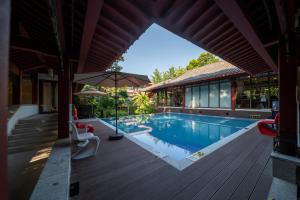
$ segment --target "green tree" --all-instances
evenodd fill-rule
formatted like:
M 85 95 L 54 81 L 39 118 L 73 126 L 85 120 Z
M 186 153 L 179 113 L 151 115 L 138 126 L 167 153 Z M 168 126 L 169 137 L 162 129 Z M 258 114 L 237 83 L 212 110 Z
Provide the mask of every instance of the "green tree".
M 185 68 L 180 66 L 179 66 L 176 71 L 176 77 L 180 76 L 185 72 Z
M 152 76 L 151 77 L 152 82 L 154 83 L 158 83 L 162 81 L 162 76 L 159 70 L 156 68 L 154 71 Z
M 210 53 L 206 52 L 207 53 L 201 53 L 197 59 L 198 65 L 197 67 L 199 67 L 210 64 L 220 61 L 217 57 Z
M 170 79 L 169 72 L 170 71 L 166 71 L 162 73 L 162 81 L 166 81 L 166 80 Z
M 138 114 L 148 114 L 153 112 L 154 110 L 153 104 L 152 102 L 145 92 L 142 92 L 135 95 L 134 95 L 132 99 L 134 104 L 136 107 L 135 113 Z
M 172 79 L 177 77 L 176 72 L 177 69 L 173 66 L 171 66 L 168 71 L 168 79 Z
M 187 70 L 190 70 L 199 66 L 199 64 L 197 60 L 195 59 L 191 59 L 193 60 L 190 60 L 188 65 L 186 67 Z
M 115 71 L 119 72 L 122 71 L 123 67 L 118 63 L 124 61 L 124 57 L 122 56 L 120 56 L 112 65 L 109 70 L 111 71 Z

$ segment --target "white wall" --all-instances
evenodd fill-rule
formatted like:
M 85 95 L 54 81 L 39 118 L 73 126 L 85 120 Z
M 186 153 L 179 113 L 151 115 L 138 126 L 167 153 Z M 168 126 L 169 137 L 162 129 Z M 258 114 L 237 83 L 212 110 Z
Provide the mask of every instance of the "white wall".
M 7 135 L 11 135 L 11 132 L 14 128 L 18 121 L 18 120 L 34 115 L 39 113 L 38 105 L 20 105 L 16 112 L 15 113 L 9 120 L 7 126 Z

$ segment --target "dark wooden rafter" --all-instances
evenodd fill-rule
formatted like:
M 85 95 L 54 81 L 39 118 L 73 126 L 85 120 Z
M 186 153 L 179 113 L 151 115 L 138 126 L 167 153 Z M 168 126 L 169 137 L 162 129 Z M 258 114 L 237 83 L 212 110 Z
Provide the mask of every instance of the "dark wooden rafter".
M 193 39 L 198 40 L 199 40 L 205 35 L 211 31 L 215 29 L 213 28 L 220 26 L 226 19 L 225 15 L 222 13 L 220 13 L 220 14 L 216 16 L 211 20 L 204 25 L 202 27 L 200 31 L 195 32 L 192 36 Z
M 217 28 L 216 28 L 212 31 L 208 33 L 199 40 L 200 42 L 208 45 L 208 46 L 216 40 L 217 40 L 224 34 L 234 29 L 234 28 L 229 20 L 227 20 L 227 21 L 223 23 Z
M 57 47 L 56 45 L 51 46 L 49 45 L 45 46 L 44 44 L 40 43 L 37 42 L 27 38 L 21 37 L 13 37 L 12 39 L 11 37 L 10 48 L 13 49 L 17 49 L 30 52 L 34 52 L 49 57 L 57 57 L 58 54 Z
M 192 4 L 184 10 L 183 9 L 183 14 L 176 18 L 174 18 L 172 22 L 177 26 L 181 28 L 187 24 L 191 24 L 191 22 L 195 20 L 195 14 L 198 14 L 198 12 L 203 10 L 205 10 L 202 8 L 206 8 L 206 7 L 208 3 L 207 1 L 194 1 L 194 3 L 191 2 Z M 193 12 L 195 9 L 197 12 Z M 184 2 L 188 2 L 190 1 L 186 1 Z
M 201 13 L 200 14 L 196 20 L 194 20 L 191 24 L 186 27 L 183 28 L 183 33 L 187 35 L 193 35 L 200 29 L 198 28 L 203 26 L 202 25 L 207 23 L 206 19 L 211 19 L 218 14 L 219 14 L 218 10 L 220 9 L 214 4 L 213 3 L 210 7 Z
M 260 39 L 257 35 L 255 31 L 235 0 L 214 0 L 219 7 L 224 13 L 232 22 L 241 33 L 247 39 L 251 45 L 265 61 L 268 64 L 272 70 L 277 71 L 278 69 L 276 65 L 271 57 L 263 45 Z
M 91 51 L 95 51 L 107 56 L 112 57 L 118 56 L 117 55 L 115 52 L 110 51 L 107 49 L 103 48 L 103 46 L 101 47 L 99 47 L 95 45 L 94 45 L 91 47 Z
M 119 36 L 120 37 L 127 41 L 131 40 L 135 37 L 133 35 L 129 33 L 124 29 L 113 22 L 109 19 L 103 16 L 101 16 L 99 20 L 99 24 L 103 25 L 102 26 L 98 28 L 101 29 L 101 27 L 105 28 L 105 29 L 110 31 L 111 32 L 117 33 Z
M 134 4 L 130 1 L 126 0 L 121 0 L 117 1 L 113 1 L 111 2 L 116 9 L 123 12 L 123 15 L 127 16 L 128 18 L 132 20 L 133 19 L 135 20 L 137 25 L 140 27 L 147 26 L 147 25 L 152 18 L 143 12 Z M 125 7 L 126 9 L 123 8 Z
M 22 68 L 23 73 L 24 72 L 27 72 L 43 68 L 48 68 L 49 66 L 45 64 L 39 64 L 35 65 L 29 66 Z
M 243 44 L 248 42 L 241 36 L 243 35 L 239 35 L 239 36 L 235 38 L 229 42 L 222 46 L 218 48 L 217 47 L 216 45 L 213 49 L 212 47 L 211 49 L 216 51 L 217 52 L 223 52 L 223 53 L 227 51 L 231 50 L 240 46 L 242 42 Z
M 215 29 L 218 30 L 214 33 L 211 33 L 207 34 L 210 35 L 215 36 L 208 39 L 210 40 L 206 42 L 203 41 L 207 46 L 208 47 L 210 48 L 216 45 L 220 42 L 223 41 L 223 40 L 228 38 L 228 36 L 229 36 L 236 33 L 236 31 L 234 27 L 232 26 L 230 26 L 225 30 L 221 28 L 220 27 L 220 32 L 219 29 Z M 202 41 L 202 38 L 199 40 Z M 213 30 L 212 32 L 214 32 Z
M 223 46 L 229 42 L 241 37 L 241 34 L 238 32 L 234 31 L 230 32 L 232 31 L 225 31 L 222 35 L 220 39 L 216 41 L 212 44 L 207 44 L 208 48 L 216 49 Z
M 251 46 L 249 44 L 245 43 L 244 45 L 240 46 L 240 48 L 237 48 L 229 52 L 223 54 L 224 57 L 231 56 L 233 56 L 237 54 L 249 53 L 250 50 L 251 52 Z
M 100 14 L 103 4 L 103 0 L 88 0 L 88 4 L 85 19 L 83 32 L 80 50 L 80 54 L 78 66 L 78 70 L 76 70 L 80 73 L 84 70 L 84 66 L 87 60 L 88 55 L 90 47 L 91 47 L 94 34 L 95 30 L 96 30 L 97 24 Z
M 103 43 L 109 46 L 114 49 L 116 50 L 114 51 L 121 51 L 126 48 L 124 45 L 120 44 L 112 38 L 110 37 L 106 37 L 97 33 L 94 34 L 95 42 L 96 44 L 99 40 L 100 43 Z
M 99 27 L 97 27 L 96 30 L 96 35 L 97 33 L 103 35 L 105 37 L 111 38 L 112 40 L 116 41 L 119 45 L 124 46 L 126 45 L 128 41 L 118 34 L 118 32 L 110 31 L 106 29 Z
M 119 23 L 123 25 L 123 29 L 124 28 L 126 27 L 128 32 L 132 34 L 133 36 L 137 36 L 140 31 L 140 29 L 141 27 L 132 21 L 122 14 L 117 10 L 113 7 L 105 3 L 103 6 L 103 12 L 108 15 L 112 17 L 112 15 L 114 19 L 119 21 Z

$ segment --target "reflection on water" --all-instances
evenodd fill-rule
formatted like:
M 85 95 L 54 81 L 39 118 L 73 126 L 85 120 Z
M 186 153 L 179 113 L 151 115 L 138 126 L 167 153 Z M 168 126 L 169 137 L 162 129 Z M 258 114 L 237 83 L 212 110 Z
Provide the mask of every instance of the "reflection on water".
M 254 120 L 244 119 L 234 119 L 212 116 L 193 115 L 169 113 L 161 114 L 144 115 L 121 117 L 118 123 L 121 130 L 127 133 L 131 133 L 146 130 L 149 126 L 153 129 L 148 133 L 140 134 L 133 136 L 137 139 L 153 147 L 156 151 L 162 152 L 175 159 L 181 159 L 220 140 L 245 127 L 254 122 Z M 114 118 L 105 119 L 103 120 L 115 126 Z

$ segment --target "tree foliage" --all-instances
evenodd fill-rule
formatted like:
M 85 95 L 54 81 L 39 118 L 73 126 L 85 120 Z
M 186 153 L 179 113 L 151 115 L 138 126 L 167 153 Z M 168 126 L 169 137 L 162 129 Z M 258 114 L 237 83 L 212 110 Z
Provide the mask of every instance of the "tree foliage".
M 210 53 L 206 52 L 207 53 L 201 53 L 197 59 L 198 63 L 198 67 L 199 67 L 210 64 L 220 61 L 217 57 Z
M 153 104 L 152 102 L 145 92 L 143 92 L 136 94 L 132 99 L 134 104 L 136 107 L 135 113 L 138 114 L 148 114 L 153 112 L 154 110 Z
M 162 77 L 160 71 L 156 68 L 154 71 L 152 76 L 151 77 L 153 83 L 158 83 L 162 81 Z
M 201 53 L 197 59 L 191 59 L 186 67 L 182 67 L 182 66 L 177 67 L 171 66 L 167 71 L 161 72 L 157 69 L 155 69 L 152 76 L 151 77 L 153 83 L 157 83 L 171 79 L 173 79 L 181 75 L 186 71 L 189 70 L 206 65 L 219 61 L 219 59 L 215 56 L 214 55 L 207 52 L 205 53 Z
M 122 56 L 121 56 L 117 59 L 116 60 L 109 69 L 109 71 L 115 71 L 119 72 L 122 71 L 123 67 L 118 63 L 124 61 L 124 57 Z

